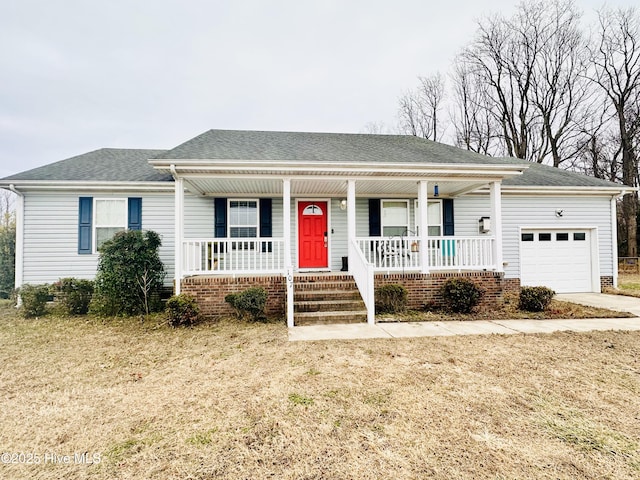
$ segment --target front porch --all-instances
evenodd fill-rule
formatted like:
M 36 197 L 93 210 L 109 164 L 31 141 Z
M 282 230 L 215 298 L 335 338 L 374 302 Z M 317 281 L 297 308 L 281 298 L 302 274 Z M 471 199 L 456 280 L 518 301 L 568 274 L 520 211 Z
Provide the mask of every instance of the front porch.
M 291 170 L 274 172 L 266 166 L 267 173 L 254 166 L 249 171 L 239 172 L 237 167 L 225 167 L 219 172 L 197 166 L 178 168 L 172 165 L 175 187 L 175 278 L 176 292 L 192 290 L 186 286 L 198 282 L 193 278 L 281 278 L 276 284 L 284 286 L 283 299 L 288 326 L 295 326 L 294 303 L 297 275 L 304 272 L 339 272 L 353 278 L 365 306 L 367 323 L 375 323 L 375 287 L 383 276 L 420 279 L 407 287 L 422 292 L 436 285 L 435 279 L 454 273 L 485 272 L 501 274 L 502 269 L 501 181 L 506 175 L 518 174 L 518 170 L 488 168 L 484 166 L 449 166 L 445 171 L 441 167 L 423 166 L 410 170 L 357 171 L 350 168 L 346 179 L 342 178 L 338 166 L 330 172 L 315 171 L 293 176 Z M 454 205 L 462 198 L 468 198 L 464 205 L 454 212 Z M 416 300 L 411 304 L 418 309 L 430 300 Z M 202 237 L 191 232 L 212 232 Z M 209 226 L 203 226 L 201 218 L 208 218 Z

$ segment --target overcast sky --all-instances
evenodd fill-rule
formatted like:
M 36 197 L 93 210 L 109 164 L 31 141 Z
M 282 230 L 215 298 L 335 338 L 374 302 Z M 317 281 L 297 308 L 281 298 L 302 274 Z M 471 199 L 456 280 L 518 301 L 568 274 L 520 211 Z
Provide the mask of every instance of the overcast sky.
M 398 96 L 417 85 L 417 76 L 448 71 L 454 55 L 472 39 L 478 18 L 494 13 L 512 13 L 517 2 L 502 0 L 431 1 L 427 0 L 328 0 L 316 1 L 294 0 L 0 0 L 0 177 L 104 147 L 133 148 L 171 148 L 211 128 L 363 133 L 367 122 L 382 122 L 395 126 Z M 601 6 L 602 1 L 578 0 L 577 4 L 586 14 Z M 633 5 L 634 1 L 618 0 L 613 6 Z

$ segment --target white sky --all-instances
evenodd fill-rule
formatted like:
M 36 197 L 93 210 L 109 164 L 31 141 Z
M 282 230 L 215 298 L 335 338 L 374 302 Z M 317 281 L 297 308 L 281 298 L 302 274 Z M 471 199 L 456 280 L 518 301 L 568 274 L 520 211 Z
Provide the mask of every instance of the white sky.
M 395 125 L 398 96 L 417 85 L 417 76 L 448 71 L 454 55 L 472 39 L 478 18 L 492 13 L 512 13 L 517 2 L 502 0 L 431 1 L 427 0 L 270 0 L 0 0 L 0 177 L 104 147 L 135 148 L 171 148 L 211 128 L 225 129 L 362 132 L 369 121 Z M 577 0 L 578 5 L 586 14 L 603 5 L 599 0 Z M 618 0 L 614 6 L 630 6 L 634 1 Z

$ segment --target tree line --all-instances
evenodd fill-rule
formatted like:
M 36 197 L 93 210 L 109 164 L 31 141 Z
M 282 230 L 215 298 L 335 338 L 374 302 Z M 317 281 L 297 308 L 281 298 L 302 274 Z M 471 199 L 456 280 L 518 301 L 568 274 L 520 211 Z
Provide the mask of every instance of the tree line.
M 604 7 L 597 12 L 594 24 L 583 27 L 583 15 L 572 0 L 527 0 L 520 4 L 511 17 L 498 14 L 480 20 L 474 36 L 453 60 L 451 70 L 445 75 L 439 72 L 418 79 L 418 85 L 399 97 L 397 133 L 414 135 L 437 141 L 448 141 L 462 148 L 492 156 L 508 156 L 582 172 L 595 177 L 638 187 L 638 152 L 640 141 L 640 13 L 635 7 L 613 9 Z M 637 257 L 638 197 L 635 193 L 624 196 L 619 208 L 621 255 Z M 371 133 L 381 133 L 384 124 L 370 124 L 365 128 Z

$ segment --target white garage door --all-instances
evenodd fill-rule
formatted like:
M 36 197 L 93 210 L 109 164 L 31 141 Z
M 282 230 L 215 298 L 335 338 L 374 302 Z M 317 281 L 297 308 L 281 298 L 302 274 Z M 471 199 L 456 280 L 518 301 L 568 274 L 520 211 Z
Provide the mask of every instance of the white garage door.
M 560 293 L 585 292 L 592 291 L 591 238 L 591 230 L 561 230 L 523 229 L 521 233 L 521 285 L 526 286 L 546 286 Z

